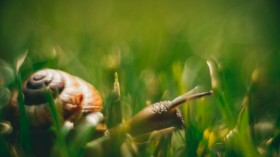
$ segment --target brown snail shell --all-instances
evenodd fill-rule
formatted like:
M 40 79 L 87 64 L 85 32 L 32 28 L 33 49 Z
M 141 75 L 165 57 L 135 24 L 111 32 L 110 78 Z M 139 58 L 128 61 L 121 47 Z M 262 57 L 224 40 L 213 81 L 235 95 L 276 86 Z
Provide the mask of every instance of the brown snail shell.
M 32 127 L 40 127 L 44 126 L 47 127 L 51 124 L 52 120 L 50 115 L 49 108 L 46 98 L 46 90 L 48 90 L 52 93 L 56 107 L 61 114 L 64 121 L 68 121 L 75 122 L 81 115 L 89 113 L 101 111 L 103 104 L 101 97 L 98 91 L 91 85 L 85 81 L 80 78 L 59 70 L 49 69 L 45 69 L 37 72 L 30 76 L 28 80 L 23 84 L 23 90 L 25 105 L 26 112 L 28 117 L 30 117 Z

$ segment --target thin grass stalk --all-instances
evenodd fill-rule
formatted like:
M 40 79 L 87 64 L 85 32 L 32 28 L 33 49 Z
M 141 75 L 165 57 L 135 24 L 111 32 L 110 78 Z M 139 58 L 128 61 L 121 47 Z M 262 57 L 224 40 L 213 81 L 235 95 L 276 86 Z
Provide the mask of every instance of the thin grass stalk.
M 119 74 L 115 73 L 115 78 L 114 87 L 110 94 L 109 99 L 107 110 L 106 109 L 107 115 L 107 126 L 110 128 L 112 128 L 116 126 L 121 123 L 123 118 L 122 109 L 121 100 L 120 89 L 120 85 L 118 79 L 118 75 Z
M 17 72 L 16 75 L 17 81 L 16 79 L 18 91 L 18 104 L 20 117 L 19 120 L 19 144 L 20 146 L 23 150 L 26 156 L 30 156 L 31 154 L 31 149 L 30 132 L 30 123 L 27 117 L 25 109 L 23 92 L 22 85 L 22 81 L 21 76 L 19 72 Z
M 239 132 L 240 137 L 239 135 L 240 140 L 238 140 L 238 146 L 240 146 L 242 151 L 243 151 L 244 156 L 252 156 L 256 157 L 259 156 L 253 141 L 250 129 L 250 118 L 248 97 L 245 97 L 243 101 L 243 107 L 239 115 L 237 123 L 237 128 Z

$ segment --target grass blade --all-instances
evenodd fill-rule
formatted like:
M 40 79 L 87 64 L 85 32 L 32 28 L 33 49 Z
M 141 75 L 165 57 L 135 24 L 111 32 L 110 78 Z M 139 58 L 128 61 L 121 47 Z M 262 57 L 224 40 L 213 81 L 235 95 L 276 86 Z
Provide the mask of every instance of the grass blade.
M 228 103 L 226 99 L 223 91 L 221 75 L 220 71 L 218 70 L 218 66 L 216 62 L 212 59 L 211 59 L 207 61 L 207 63 L 210 71 L 211 79 L 212 89 L 216 98 L 218 102 L 219 107 L 222 113 L 223 118 L 225 122 L 229 128 L 233 128 L 235 124 L 233 114 L 231 108 Z
M 22 85 L 22 81 L 21 76 L 19 72 L 18 71 L 16 75 L 17 81 L 17 87 L 19 92 L 18 93 L 18 104 L 20 117 L 19 122 L 19 143 L 21 147 L 26 154 L 26 156 L 29 156 L 31 154 L 30 131 L 30 123 L 27 117 L 24 104 L 24 99 Z

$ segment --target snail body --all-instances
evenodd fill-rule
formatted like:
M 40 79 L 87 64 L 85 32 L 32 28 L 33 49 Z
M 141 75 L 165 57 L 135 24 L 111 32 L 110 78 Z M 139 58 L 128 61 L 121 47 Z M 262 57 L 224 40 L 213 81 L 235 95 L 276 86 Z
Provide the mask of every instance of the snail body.
M 54 99 L 55 105 L 59 113 L 64 121 L 68 121 L 75 122 L 83 115 L 94 112 L 101 112 L 103 104 L 102 99 L 99 93 L 93 86 L 82 79 L 78 77 L 59 70 L 49 69 L 45 69 L 37 72 L 30 76 L 28 80 L 23 84 L 23 91 L 25 107 L 27 115 L 31 121 L 31 127 L 47 127 L 51 125 L 52 121 L 51 114 L 49 110 L 48 102 L 46 99 L 46 91 L 50 91 Z

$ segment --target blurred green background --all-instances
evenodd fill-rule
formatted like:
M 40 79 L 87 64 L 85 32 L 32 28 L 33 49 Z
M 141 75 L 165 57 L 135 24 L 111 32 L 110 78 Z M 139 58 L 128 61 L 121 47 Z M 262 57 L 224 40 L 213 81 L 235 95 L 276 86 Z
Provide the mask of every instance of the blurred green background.
M 42 1 L 29 0 L 23 1 L 9 0 L 0 0 L 0 56 L 2 64 L 14 67 L 19 56 L 27 52 L 27 57 L 20 72 L 25 79 L 31 72 L 43 68 L 57 68 L 79 76 L 90 82 L 101 92 L 105 100 L 113 87 L 114 73 L 118 71 L 121 87 L 123 107 L 125 111 L 124 118 L 129 118 L 150 102 L 170 99 L 199 85 L 205 90 L 211 90 L 211 77 L 206 61 L 211 59 L 216 65 L 219 72 L 221 85 L 219 89 L 232 115 L 235 124 L 243 106 L 242 101 L 245 96 L 249 97 L 250 112 L 252 121 L 267 121 L 274 126 L 273 134 L 279 130 L 280 120 L 279 116 L 280 106 L 280 61 L 280 30 L 279 9 L 280 5 L 279 1 L 251 0 L 235 1 L 231 0 L 197 1 L 175 0 L 150 1 L 122 0 L 118 1 L 110 0 L 97 1 L 93 0 L 83 0 L 79 1 L 69 0 L 54 1 L 56 0 Z M 223 108 L 218 107 L 216 97 L 207 99 L 193 111 L 193 116 L 197 123 L 203 124 L 203 130 L 208 127 L 215 128 L 222 123 Z M 9 81 L 2 81 L 2 84 L 9 84 Z
M 119 72 L 123 84 L 129 92 L 133 92 L 142 87 L 137 85 L 140 78 L 147 83 L 152 76 L 158 79 L 163 76 L 171 82 L 173 78 L 172 70 L 177 66 L 181 67 L 185 72 L 182 77 L 186 85 L 182 90 L 188 90 L 196 84 L 209 84 L 208 70 L 205 61 L 210 58 L 216 59 L 224 72 L 227 85 L 228 95 L 233 98 L 244 94 L 248 85 L 254 70 L 261 71 L 262 81 L 273 85 L 262 91 L 262 94 L 274 95 L 279 86 L 279 70 L 278 66 L 280 39 L 279 32 L 280 24 L 278 18 L 279 12 L 276 8 L 280 5 L 275 1 L 214 1 L 210 2 L 206 1 L 195 2 L 189 1 L 110 1 L 50 1 L 42 2 L 30 0 L 26 1 L 9 1 L 1 0 L 0 46 L 1 58 L 9 63 L 14 64 L 19 55 L 29 51 L 25 65 L 27 73 L 45 67 L 59 68 L 80 76 L 102 88 L 110 86 L 106 80 L 111 75 L 115 71 Z M 170 85 L 159 83 L 152 90 L 160 87 L 167 90 L 171 90 L 173 96 L 177 94 L 175 89 Z M 162 95 L 159 89 L 154 94 Z

